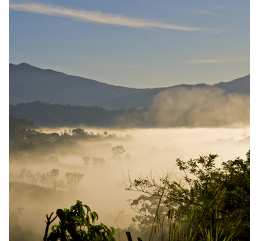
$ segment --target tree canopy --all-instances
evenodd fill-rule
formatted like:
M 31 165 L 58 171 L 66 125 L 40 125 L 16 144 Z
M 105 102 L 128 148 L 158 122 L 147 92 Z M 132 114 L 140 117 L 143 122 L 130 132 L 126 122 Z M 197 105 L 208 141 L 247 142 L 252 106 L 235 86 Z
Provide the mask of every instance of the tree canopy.
M 222 163 L 220 168 L 216 168 L 216 161 L 217 155 L 200 156 L 199 158 L 190 160 L 185 162 L 180 159 L 175 160 L 179 169 L 184 172 L 184 177 L 182 181 L 171 180 L 169 173 L 161 177 L 157 180 L 151 177 L 144 177 L 140 176 L 133 181 L 129 179 L 130 185 L 127 190 L 141 191 L 156 198 L 161 201 L 162 210 L 160 218 L 156 213 L 157 219 L 161 222 L 165 217 L 174 224 L 189 221 L 192 228 L 192 233 L 189 240 L 204 240 L 205 234 L 210 232 L 214 239 L 228 237 L 236 235 L 236 240 L 249 240 L 250 218 L 250 150 L 246 154 L 247 160 L 239 158 Z M 144 196 L 140 196 L 139 198 L 132 201 L 131 205 L 136 208 L 141 215 L 135 217 L 143 222 L 151 214 L 147 205 L 139 205 L 147 203 L 147 199 L 152 204 L 150 199 Z

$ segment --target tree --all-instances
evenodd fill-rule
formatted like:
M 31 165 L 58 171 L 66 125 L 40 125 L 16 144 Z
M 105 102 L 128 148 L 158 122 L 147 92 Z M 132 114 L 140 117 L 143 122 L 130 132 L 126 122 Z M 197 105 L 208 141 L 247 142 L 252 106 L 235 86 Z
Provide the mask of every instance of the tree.
M 105 163 L 105 160 L 102 158 L 100 158 L 92 157 L 92 160 L 93 166 L 97 166 L 97 164 L 102 165 L 106 164 Z
M 23 168 L 20 173 L 19 178 L 23 183 L 24 181 L 24 177 L 26 173 L 26 168 Z
M 59 169 L 53 169 L 50 171 L 51 177 L 56 178 L 59 176 Z
M 151 231 L 152 226 L 154 219 L 154 214 L 156 213 L 156 209 L 158 214 L 157 220 L 160 220 L 167 212 L 167 208 L 161 205 L 158 209 L 158 204 L 160 197 L 156 195 L 142 195 L 137 198 L 138 199 L 130 200 L 130 207 L 138 214 L 133 217 L 132 216 L 132 221 L 131 225 L 124 231 L 130 231 L 132 236 L 141 238 L 143 240 L 149 240 L 149 238 Z
M 122 159 L 121 155 L 125 152 L 124 147 L 120 145 L 120 146 L 113 147 L 111 151 L 113 154 L 112 158 L 116 160 L 118 160 Z
M 43 241 L 47 241 L 48 232 L 50 224 L 58 217 L 56 215 L 52 220 L 51 218 L 53 214 L 53 211 L 49 217 L 48 216 L 46 213 L 47 223 L 45 220 L 46 225 L 45 234 L 43 240 Z
M 84 165 L 89 165 L 90 162 L 90 158 L 88 157 L 83 157 Z
M 56 189 L 57 184 L 57 180 L 56 179 L 59 175 L 59 169 L 53 169 L 50 171 L 51 181 L 53 185 L 53 188 Z
M 71 189 L 71 186 L 72 184 L 75 189 L 77 183 L 78 185 L 81 179 L 82 180 L 84 178 L 84 174 L 73 172 L 74 173 L 70 172 L 66 172 L 65 177 L 66 179 L 67 177 L 67 183 L 69 188 Z
M 71 188 L 71 186 L 73 182 L 73 173 L 69 172 L 66 172 L 65 177 L 66 179 L 67 177 L 67 183 L 69 188 Z
M 80 181 L 84 178 L 84 174 L 79 173 L 75 173 L 75 176 L 74 187 L 77 183 L 78 185 Z
M 156 180 L 152 177 L 143 178 L 142 175 L 133 181 L 129 178 L 130 185 L 129 190 L 141 191 L 148 194 L 160 197 L 162 205 L 168 209 L 165 215 L 169 221 L 173 220 L 181 222 L 189 220 L 192 230 L 192 240 L 198 240 L 203 237 L 205 237 L 205 233 L 210 232 L 214 239 L 228 237 L 228 235 L 234 235 L 236 230 L 238 240 L 249 240 L 250 215 L 249 211 L 250 197 L 250 151 L 248 151 L 246 160 L 238 158 L 222 163 L 221 169 L 215 166 L 217 155 L 201 156 L 197 159 L 191 159 L 185 162 L 180 159 L 176 160 L 177 165 L 184 173 L 183 181 L 175 181 L 170 179 L 168 174 L 163 176 Z M 133 204 L 138 203 L 138 198 L 131 203 Z M 220 234 L 220 227 L 223 227 Z
M 50 134 L 51 138 L 59 138 L 61 136 L 57 133 L 52 133 Z
M 85 240 L 98 241 L 115 241 L 115 236 L 114 238 L 115 230 L 113 227 L 109 228 L 102 223 L 98 225 L 95 225 L 95 221 L 98 220 L 98 215 L 96 212 L 92 212 L 90 208 L 86 205 L 83 205 L 81 201 L 77 200 L 76 204 L 69 209 L 58 209 L 56 213 L 60 220 L 59 224 L 52 227 L 52 231 L 47 239 L 48 241 L 69 240 L 76 240 L 81 241 Z
M 80 136 L 84 136 L 86 133 L 83 128 L 77 128 L 72 130 L 73 135 Z
M 27 180 L 27 182 L 32 184 L 32 179 L 33 175 L 30 169 L 27 169 L 26 174 L 25 172 L 25 176 Z

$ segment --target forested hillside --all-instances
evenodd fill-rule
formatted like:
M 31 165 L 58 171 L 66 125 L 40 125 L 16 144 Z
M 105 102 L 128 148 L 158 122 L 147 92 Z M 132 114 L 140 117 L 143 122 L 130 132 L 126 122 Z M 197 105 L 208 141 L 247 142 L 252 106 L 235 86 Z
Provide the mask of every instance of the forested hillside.
M 168 110 L 157 108 L 131 109 L 129 110 L 113 110 L 109 111 L 103 108 L 99 107 L 75 106 L 44 103 L 38 101 L 30 103 L 21 103 L 15 106 L 10 105 L 9 110 L 10 114 L 22 118 L 26 118 L 31 120 L 41 127 L 48 126 L 57 127 L 68 126 L 75 127 L 81 125 L 103 127 L 117 127 L 121 128 L 140 127 L 210 127 L 225 126 L 242 123 L 246 124 L 250 122 L 250 109 L 245 107 L 249 107 L 249 98 L 245 98 L 247 99 L 240 105 L 237 104 L 231 107 L 227 105 L 216 104 L 208 107 L 202 107 Z

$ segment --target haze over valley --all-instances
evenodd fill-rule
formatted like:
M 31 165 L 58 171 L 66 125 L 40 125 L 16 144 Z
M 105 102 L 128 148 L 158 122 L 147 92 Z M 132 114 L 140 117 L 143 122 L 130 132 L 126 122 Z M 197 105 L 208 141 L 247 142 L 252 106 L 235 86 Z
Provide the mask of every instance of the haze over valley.
M 42 221 L 46 213 L 50 213 L 56 209 L 68 207 L 78 199 L 87 204 L 100 215 L 100 222 L 123 229 L 131 226 L 131 218 L 136 215 L 130 204 L 139 197 L 140 193 L 125 190 L 134 179 L 140 177 L 151 177 L 158 178 L 170 172 L 172 180 L 180 180 L 183 176 L 176 164 L 175 160 L 179 158 L 185 161 L 190 159 L 217 153 L 216 165 L 221 168 L 221 163 L 239 157 L 245 159 L 250 145 L 250 118 L 249 76 L 228 82 L 217 84 L 213 86 L 202 84 L 192 86 L 186 85 L 171 87 L 158 90 L 154 89 L 148 90 L 158 94 L 149 95 L 151 108 L 110 110 L 97 106 L 45 103 L 34 99 L 30 102 L 10 106 L 10 209 L 15 210 L 20 207 L 24 208 L 21 215 L 23 222 L 23 229 L 33 230 L 33 237 L 40 237 L 45 225 Z M 11 90 L 29 88 L 25 77 L 21 77 L 22 81 L 16 86 L 11 78 Z M 145 96 L 144 90 L 136 89 L 135 95 Z M 121 95 L 122 87 L 113 90 L 114 95 Z M 33 69 L 41 71 L 36 68 L 24 64 L 17 66 Z M 75 175 L 75 181 L 71 183 L 68 175 Z M 121 222 L 115 222 L 116 215 L 121 215 Z M 100 86 L 102 91 L 104 83 L 93 82 Z M 35 88 L 32 83 L 29 90 L 33 93 Z M 130 99 L 127 105 L 136 106 Z M 28 94 L 26 98 L 38 98 L 33 96 Z M 61 89 L 58 96 L 64 96 Z M 41 70 L 46 72 L 55 73 L 50 70 Z M 96 93 L 101 90 L 96 86 Z M 37 213 L 37 218 L 30 214 Z M 44 84 L 39 75 L 39 81 Z M 90 89 L 86 88 L 86 95 Z M 97 98 L 101 94 L 94 94 Z M 58 220 L 53 223 L 58 225 Z M 69 87 L 64 93 L 73 87 Z
M 15 145 L 12 149 L 10 159 L 11 184 L 10 189 L 10 208 L 14 210 L 20 206 L 24 208 L 23 215 L 23 228 L 29 228 L 40 235 L 45 226 L 42 220 L 45 214 L 57 209 L 68 207 L 78 199 L 87 204 L 100 215 L 100 221 L 109 226 L 114 225 L 114 217 L 124 209 L 124 222 L 116 224 L 120 228 L 127 228 L 131 223 L 131 217 L 137 214 L 130 208 L 128 200 L 137 198 L 141 193 L 124 190 L 129 184 L 127 180 L 129 176 L 133 179 L 141 175 L 145 177 L 151 174 L 157 178 L 161 175 L 172 170 L 172 179 L 182 178 L 182 173 L 178 170 L 175 161 L 178 157 L 186 161 L 192 158 L 196 158 L 201 155 L 218 154 L 217 163 L 218 168 L 223 161 L 231 160 L 238 156 L 245 159 L 245 155 L 249 147 L 249 126 L 236 128 L 191 128 L 155 129 L 102 129 L 84 128 L 85 135 L 78 133 L 71 128 L 64 129 L 42 128 L 36 130 L 43 134 L 57 133 L 62 140 L 48 144 L 48 138 L 39 145 L 30 146 L 28 142 L 27 147 L 20 144 L 19 154 L 15 154 Z M 41 179 L 30 179 L 30 175 L 49 173 L 52 169 L 59 169 L 59 175 L 57 180 L 63 180 L 65 185 L 63 188 L 57 184 L 55 190 L 51 184 L 41 184 Z M 84 174 L 84 178 L 72 189 L 68 188 L 68 181 L 65 176 L 67 172 Z M 125 152 L 121 154 L 118 159 L 113 157 L 112 147 L 122 146 Z M 24 168 L 31 171 L 23 180 L 18 178 Z M 30 214 L 37 212 L 37 219 Z M 41 187 L 47 188 L 46 191 L 39 189 Z M 37 192 L 37 197 L 32 193 Z M 38 187 L 37 191 L 32 189 Z M 28 134 L 26 139 L 30 139 Z
M 3 9 L 9 8 L 9 13 L 4 23 L 8 23 L 9 56 L 5 56 L 7 77 L 2 82 L 9 80 L 9 154 L 5 161 L 9 163 L 9 199 L 3 207 L 9 206 L 9 227 L 1 227 L 9 234 L 9 241 L 194 241 L 250 241 L 252 225 L 250 209 L 250 193 L 250 150 L 250 131 L 256 135 L 251 124 L 251 97 L 258 88 L 253 88 L 251 80 L 257 82 L 255 75 L 250 70 L 250 39 L 255 41 L 255 37 L 250 36 L 250 9 L 260 9 L 250 2 L 242 0 L 195 1 L 143 0 L 78 1 L 62 0 L 10 0 Z

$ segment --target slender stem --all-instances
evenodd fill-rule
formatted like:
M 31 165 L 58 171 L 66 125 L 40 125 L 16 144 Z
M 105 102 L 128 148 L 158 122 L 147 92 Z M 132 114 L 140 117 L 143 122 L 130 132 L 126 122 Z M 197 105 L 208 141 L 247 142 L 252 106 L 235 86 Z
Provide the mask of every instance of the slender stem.
M 151 231 L 149 239 L 149 241 L 151 241 L 152 236 L 154 227 L 154 222 L 155 224 L 156 217 L 158 217 L 159 207 L 161 203 L 162 198 L 164 194 L 166 183 L 165 181 L 165 184 L 163 188 L 162 194 L 160 195 L 160 199 L 156 210 L 156 214 L 154 218 Z

